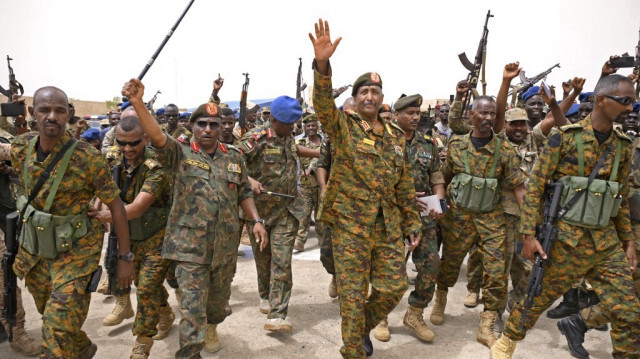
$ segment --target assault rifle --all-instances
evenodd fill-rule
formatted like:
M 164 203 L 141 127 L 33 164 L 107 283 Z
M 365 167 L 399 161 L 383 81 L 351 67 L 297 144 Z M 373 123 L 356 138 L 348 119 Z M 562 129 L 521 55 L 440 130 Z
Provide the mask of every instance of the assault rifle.
M 110 225 L 110 231 L 108 237 L 108 245 L 104 261 L 104 265 L 107 272 L 108 280 L 108 287 L 107 294 L 113 295 L 117 295 L 117 276 L 118 254 L 118 239 L 113 221 Z M 120 186 L 120 180 L 121 166 L 115 166 L 112 170 L 112 175 L 117 186 Z M 121 197 L 125 194 L 121 192 Z
M 333 90 L 333 94 L 334 98 L 336 98 L 338 97 L 350 87 L 352 87 L 352 85 L 350 84 L 343 86 Z
M 245 81 L 242 87 L 239 112 L 238 123 L 243 135 L 246 131 L 246 112 L 247 100 L 249 81 L 249 73 L 242 73 L 245 77 Z
M 489 10 L 487 13 L 482 35 L 478 47 L 475 58 L 474 63 L 470 62 L 465 52 L 458 55 L 459 59 L 463 65 L 469 72 L 467 79 L 470 85 L 464 100 L 462 109 L 465 110 L 470 101 L 471 93 L 475 97 L 479 96 L 476 89 L 480 74 L 482 68 L 482 78 L 481 80 L 483 88 L 483 94 L 486 94 L 485 70 L 486 51 L 487 39 L 489 30 L 488 29 L 488 24 L 489 18 L 493 17 Z
M 306 89 L 307 85 L 306 83 L 302 83 L 302 59 L 300 56 L 299 61 L 299 65 L 297 74 L 296 87 L 296 98 L 299 102 L 303 103 L 303 91 Z
M 544 71 L 535 76 L 531 78 L 527 78 L 524 70 L 520 71 L 519 77 L 521 82 L 520 84 L 512 86 L 513 91 L 507 94 L 512 96 L 512 106 L 515 106 L 516 98 L 521 94 L 527 91 L 537 83 L 543 80 L 546 80 L 547 75 L 551 73 L 553 69 L 557 67 L 560 68 L 560 64 L 557 63 Z
M 161 94 L 161 92 L 159 89 L 154 95 L 151 100 L 147 103 L 147 109 L 148 107 L 149 111 L 153 111 L 153 106 L 157 98 L 158 94 Z
M 16 325 L 17 303 L 17 277 L 13 270 L 13 266 L 18 250 L 18 236 L 21 230 L 22 221 L 19 220 L 20 217 L 19 212 L 15 211 L 6 216 L 7 226 L 7 232 L 5 236 L 6 251 L 3 255 L 2 262 L 2 266 L 4 273 L 4 306 L 2 310 L 3 317 L 6 321 L 8 325 L 8 338 L 11 343 L 13 340 L 12 328 Z
M 563 183 L 555 182 L 557 183 L 547 184 L 543 196 L 545 201 L 544 208 L 544 223 L 536 227 L 536 239 L 540 242 L 544 252 L 549 255 L 552 246 L 558 235 L 558 230 L 556 226 L 562 193 L 564 187 Z M 533 299 L 541 294 L 542 290 L 541 286 L 545 271 L 545 266 L 548 259 L 544 259 L 536 252 L 533 266 L 530 275 L 525 294 L 524 308 L 522 312 L 522 318 L 520 324 L 520 329 L 524 328 L 524 324 L 527 316 L 527 312 L 531 309 L 533 303 Z
M 635 56 L 629 56 L 626 54 L 621 57 L 611 60 L 611 67 L 616 68 L 633 68 L 633 73 L 638 81 L 636 84 L 636 99 L 640 93 L 640 37 L 637 45 L 636 46 L 635 51 Z
M 19 93 L 19 97 L 23 95 L 24 91 L 22 84 L 17 81 L 12 67 L 11 66 L 10 61 L 13 60 L 8 54 L 7 57 L 7 64 L 9 72 L 9 89 L 4 89 L 0 84 L 0 93 L 8 97 L 10 103 L 12 100 L 12 95 Z

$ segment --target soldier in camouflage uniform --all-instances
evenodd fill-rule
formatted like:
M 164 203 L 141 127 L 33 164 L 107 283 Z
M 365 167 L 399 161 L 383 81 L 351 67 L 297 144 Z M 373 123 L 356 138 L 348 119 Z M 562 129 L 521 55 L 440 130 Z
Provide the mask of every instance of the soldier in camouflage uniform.
M 440 170 L 440 163 L 438 149 L 432 138 L 415 131 L 420 119 L 420 107 L 422 103 L 422 97 L 418 95 L 400 97 L 394 104 L 395 116 L 396 123 L 404 132 L 407 143 L 406 148 L 413 176 L 417 198 L 426 196 L 437 195 L 439 199 L 444 199 L 445 195 L 444 178 Z M 421 217 L 422 223 L 422 239 L 419 245 L 412 253 L 412 259 L 418 271 L 415 283 L 415 290 L 410 293 L 408 301 L 409 307 L 403 319 L 404 325 L 413 330 L 418 338 L 427 342 L 433 341 L 434 334 L 424 321 L 423 312 L 433 297 L 435 289 L 435 280 L 438 272 L 440 261 L 436 233 L 436 223 L 435 219 L 439 216 L 432 208 L 431 212 Z M 379 340 L 388 341 L 390 337 L 386 317 L 374 330 L 374 336 Z M 420 199 L 416 199 L 417 208 L 422 212 L 428 212 L 426 203 Z
M 149 355 L 155 336 L 159 333 L 158 340 L 166 337 L 175 317 L 167 302 L 168 294 L 163 285 L 169 261 L 163 258 L 161 253 L 169 207 L 170 181 L 152 150 L 145 147 L 148 140 L 133 109 L 128 107 L 122 114 L 122 118 L 116 126 L 116 143 L 119 148 L 118 155 L 109 162 L 113 171 L 119 171 L 117 184 L 121 191 L 121 198 L 126 204 L 125 208 L 129 221 L 131 244 L 134 260 L 135 279 L 137 302 L 136 316 L 132 331 L 137 336 L 131 359 L 146 359 Z M 104 223 L 111 223 L 111 217 L 108 211 L 100 211 L 96 209 L 88 214 L 99 219 Z M 128 293 L 117 296 L 117 307 L 125 299 L 130 310 L 131 305 Z M 163 323 L 159 325 L 162 317 Z
M 181 294 L 180 349 L 175 353 L 176 358 L 200 358 L 200 351 L 217 352 L 220 348 L 217 327 L 226 317 L 224 309 L 235 268 L 237 244 L 236 237 L 231 234 L 237 232 L 240 225 L 238 214 L 240 205 L 248 218 L 254 221 L 254 232 L 264 247 L 267 243 L 266 233 L 254 205 L 245 164 L 238 149 L 218 142 L 220 123 L 220 109 L 215 103 L 208 103 L 200 106 L 192 114 L 194 134 L 191 140 L 182 142 L 164 134 L 147 110 L 142 99 L 144 87 L 140 81 L 132 78 L 123 89 L 122 94 L 130 99 L 140 119 L 141 124 L 156 150 L 157 158 L 169 175 L 173 177 L 173 197 L 162 252 L 164 258 L 177 261 L 176 274 Z
M 302 219 L 301 204 L 302 198 L 298 192 L 297 157 L 317 157 L 320 151 L 297 145 L 291 134 L 293 124 L 302 116 L 302 110 L 297 100 L 282 95 L 272 102 L 271 108 L 273 119 L 268 123 L 250 130 L 240 140 L 254 194 L 258 211 L 265 216 L 265 223 L 271 245 L 262 252 L 258 251 L 258 244 L 253 235 L 249 233 L 255 259 L 258 276 L 258 286 L 260 298 L 260 311 L 269 315 L 263 329 L 280 332 L 290 332 L 292 328 L 291 323 L 286 319 L 292 286 L 291 262 L 293 247 L 299 223 Z M 296 200 L 275 195 L 263 195 L 261 191 L 270 191 L 296 197 Z
M 92 275 L 98 268 L 103 240 L 103 232 L 100 222 L 87 216 L 90 201 L 96 196 L 109 207 L 116 229 L 120 234 L 118 240 L 118 249 L 122 259 L 118 261 L 118 283 L 121 288 L 128 286 L 133 278 L 133 263 L 129 261 L 130 249 L 126 213 L 116 185 L 111 177 L 106 162 L 95 148 L 84 142 L 77 142 L 66 153 L 67 158 L 60 161 L 52 174 L 27 208 L 20 238 L 20 248 L 13 268 L 19 278 L 24 278 L 27 287 L 43 320 L 41 354 L 42 358 L 92 358 L 97 349 L 81 328 L 87 316 L 90 300 L 90 293 L 87 288 Z M 19 136 L 14 140 L 11 151 L 11 160 L 17 175 L 25 183 L 25 191 L 18 199 L 18 209 L 22 210 L 26 204 L 26 199 L 38 178 L 53 159 L 72 139 L 64 130 L 68 117 L 68 98 L 64 92 L 54 87 L 43 87 L 34 93 L 34 107 L 29 110 L 38 123 L 39 132 Z M 52 214 L 54 223 L 39 222 L 39 218 L 48 218 L 47 212 Z M 66 164 L 64 179 L 57 173 Z M 39 239 L 35 234 L 36 228 L 44 233 Z M 55 222 L 56 234 L 44 235 L 52 230 Z M 42 246 L 54 241 L 60 246 Z M 54 182 L 59 184 L 56 191 Z
M 163 129 L 165 133 L 175 139 L 179 139 L 182 135 L 182 139 L 186 140 L 191 137 L 191 131 L 179 123 L 180 114 L 178 106 L 174 104 L 169 104 L 165 106 L 164 118 L 167 120 L 166 125 L 161 125 L 161 128 L 164 127 Z
M 415 190 L 405 149 L 406 140 L 401 129 L 392 123 L 385 123 L 378 115 L 378 110 L 383 101 L 382 82 L 378 73 L 364 73 L 353 83 L 353 94 L 358 112 L 338 110 L 334 101 L 329 60 L 341 39 L 331 42 L 328 23 L 321 20 L 315 25 L 316 38 L 309 34 L 315 50 L 313 104 L 323 128 L 334 146 L 332 172 L 319 219 L 331 224 L 333 245 L 340 306 L 343 346 L 340 350 L 343 358 L 363 358 L 374 351 L 368 334 L 397 305 L 408 286 L 404 256 L 404 239 L 406 235 L 411 251 L 420 243 L 420 218 L 415 206 Z M 370 282 L 372 286 L 370 297 L 365 296 Z
M 233 132 L 237 121 L 235 118 L 233 110 L 229 108 L 222 108 L 222 113 L 221 132 L 219 141 L 223 143 L 239 147 L 240 141 L 235 137 Z
M 312 211 L 314 216 L 314 223 L 318 212 L 319 193 L 319 189 L 312 166 L 312 160 L 309 158 L 300 158 L 300 193 L 302 197 L 303 207 L 302 219 L 299 225 L 297 236 L 294 245 L 294 249 L 298 251 L 303 251 L 307 239 L 310 226 Z M 317 116 L 313 113 L 306 116 L 303 121 L 305 136 L 295 141 L 298 146 L 304 146 L 311 149 L 319 149 L 323 140 L 321 135 L 318 132 L 318 125 Z
M 493 359 L 511 358 L 518 341 L 524 339 L 527 330 L 533 327 L 541 313 L 574 283 L 584 276 L 593 284 L 598 296 L 609 307 L 612 324 L 610 333 L 613 345 L 613 358 L 640 357 L 640 303 L 634 293 L 632 274 L 638 264 L 629 214 L 629 179 L 632 149 L 628 137 L 612 128 L 613 120 L 629 114 L 635 93 L 631 80 L 621 75 L 610 75 L 601 79 L 596 86 L 594 111 L 584 120 L 552 132 L 537 162 L 527 185 L 527 194 L 522 208 L 521 231 L 524 235 L 523 255 L 531 260 L 535 251 L 543 258 L 548 258 L 542 283 L 543 292 L 533 299 L 533 304 L 521 329 L 523 302 L 517 303 L 507 322 L 502 336 L 491 349 Z M 578 186 L 579 179 L 589 175 L 604 153 L 604 161 L 593 182 L 604 183 L 614 191 L 611 199 L 591 193 L 599 193 L 595 186 L 583 189 L 589 197 L 579 202 L 567 212 L 567 216 L 556 222 L 558 234 L 548 257 L 535 237 L 535 225 L 538 220 L 544 187 L 547 182 L 570 178 L 573 182 L 564 182 L 568 187 L 563 201 L 567 201 L 576 193 L 582 192 Z M 597 209 L 598 196 L 604 201 L 617 202 L 607 211 L 598 211 L 589 228 L 582 224 L 569 224 L 567 217 L 590 213 Z

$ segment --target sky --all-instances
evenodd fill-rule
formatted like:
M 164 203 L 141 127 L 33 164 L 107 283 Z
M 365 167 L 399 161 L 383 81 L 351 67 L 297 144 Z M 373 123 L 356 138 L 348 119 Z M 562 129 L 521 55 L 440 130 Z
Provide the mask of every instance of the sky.
M 329 21 L 332 38 L 343 37 L 331 60 L 334 87 L 350 84 L 363 72 L 374 71 L 381 75 L 386 104 L 393 102 L 402 94 L 420 93 L 426 99 L 447 98 L 454 93 L 456 83 L 468 75 L 456 56 L 463 51 L 473 61 L 487 11 L 495 15 L 489 22 L 486 75 L 489 95 L 497 93 L 505 63 L 518 61 L 530 77 L 557 63 L 562 67 L 549 75 L 547 83 L 557 85 L 573 76 L 586 77 L 585 91 L 593 89 L 603 63 L 613 54 L 634 53 L 639 40 L 640 0 L 539 0 L 532 2 L 510 1 L 375 1 L 278 1 L 228 1 L 196 0 L 143 81 L 146 87 L 145 101 L 160 89 L 156 107 L 171 103 L 190 108 L 207 101 L 218 73 L 226 80 L 220 94 L 222 101 L 239 101 L 245 71 L 250 74 L 249 99 L 273 98 L 282 95 L 294 96 L 298 59 L 302 57 L 304 82 L 313 87 L 312 61 L 314 54 L 308 35 L 319 17 Z M 188 0 L 0 0 L 0 23 L 5 31 L 0 32 L 0 83 L 7 88 L 6 54 L 10 54 L 17 79 L 24 85 L 26 95 L 32 95 L 38 87 L 52 85 L 63 89 L 70 98 L 91 101 L 104 101 L 120 95 L 121 88 L 128 79 L 137 76 L 188 3 Z M 618 72 L 627 75 L 629 68 Z

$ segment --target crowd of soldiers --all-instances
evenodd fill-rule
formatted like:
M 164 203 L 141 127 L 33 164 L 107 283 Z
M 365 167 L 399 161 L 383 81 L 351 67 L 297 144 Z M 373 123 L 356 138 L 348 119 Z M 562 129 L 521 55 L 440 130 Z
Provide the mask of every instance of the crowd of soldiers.
M 466 108 L 471 83 L 459 81 L 453 101 L 436 106 L 434 114 L 422 111 L 423 99 L 419 94 L 401 96 L 390 106 L 383 103 L 382 78 L 375 72 L 366 72 L 353 82 L 351 96 L 338 108 L 332 86 L 330 59 L 342 39 L 331 40 L 328 22 L 320 20 L 310 37 L 315 53 L 312 107 L 300 98 L 278 97 L 267 107 L 246 105 L 246 126 L 240 127 L 234 113 L 218 96 L 225 80 L 217 76 L 210 99 L 185 116 L 174 103 L 157 110 L 143 100 L 145 89 L 141 81 L 131 78 L 121 90 L 126 99 L 97 130 L 77 117 L 64 91 L 47 85 L 35 91 L 28 123 L 24 117 L 2 120 L 0 152 L 0 215 L 21 212 L 20 248 L 12 270 L 23 279 L 42 317 L 42 337 L 39 341 L 26 335 L 20 293 L 15 327 L 2 320 L 0 331 L 13 330 L 12 350 L 48 358 L 92 358 L 98 349 L 82 329 L 102 254 L 105 231 L 117 235 L 117 273 L 103 282 L 98 292 L 115 295 L 115 306 L 101 324 L 113 327 L 134 316 L 132 359 L 150 358 L 153 343 L 166 337 L 176 316 L 169 305 L 164 280 L 174 289 L 180 306 L 179 345 L 175 358 L 200 358 L 200 351 L 217 352 L 222 347 L 216 329 L 232 312 L 229 302 L 241 236 L 248 235 L 257 268 L 259 311 L 267 315 L 264 330 L 287 333 L 293 330 L 287 316 L 292 287 L 292 252 L 304 250 L 310 227 L 314 223 L 320 246 L 320 261 L 331 277 L 328 296 L 339 299 L 343 358 L 362 358 L 374 354 L 370 333 L 379 341 L 391 340 L 388 317 L 408 289 L 407 260 L 410 254 L 417 273 L 402 322 L 423 342 L 437 342 L 435 333 L 425 320 L 424 310 L 433 299 L 429 322 L 444 326 L 448 289 L 456 284 L 464 258 L 468 256 L 466 307 L 484 306 L 477 329 L 477 341 L 490 349 L 491 358 L 509 358 L 542 313 L 561 295 L 564 301 L 546 315 L 558 319 L 559 332 L 566 337 L 571 354 L 580 359 L 590 357 L 583 344 L 588 329 L 610 330 L 614 358 L 640 358 L 640 271 L 637 260 L 640 238 L 640 171 L 636 78 L 622 76 L 606 61 L 593 92 L 582 92 L 586 79 L 577 77 L 562 84 L 563 100 L 535 85 L 523 94 L 515 107 L 506 102 L 511 83 L 521 70 L 519 62 L 506 64 L 497 97 L 476 96 Z M 546 186 L 550 181 L 565 184 L 561 202 L 566 215 L 557 222 L 557 239 L 547 254 L 536 238 L 536 224 L 541 224 Z M 547 260 L 541 291 L 524 314 L 528 278 L 535 254 Z M 136 285 L 137 308 L 131 307 L 130 284 Z

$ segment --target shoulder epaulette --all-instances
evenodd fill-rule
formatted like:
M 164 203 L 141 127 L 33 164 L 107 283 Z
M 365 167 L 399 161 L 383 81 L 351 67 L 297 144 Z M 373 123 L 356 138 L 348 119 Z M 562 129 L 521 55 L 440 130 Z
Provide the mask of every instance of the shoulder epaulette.
M 435 140 L 431 137 L 425 134 L 424 136 L 423 134 L 423 138 L 429 142 L 433 144 L 435 144 Z
M 350 116 L 353 116 L 358 117 L 358 115 L 356 111 L 348 109 L 350 110 L 345 110 L 345 113 Z
M 577 123 L 574 124 L 566 125 L 560 127 L 560 130 L 564 132 L 565 131 L 579 129 L 583 130 L 583 126 L 581 124 Z
M 145 166 L 152 170 L 156 168 L 162 168 L 162 166 L 159 161 L 156 160 L 152 158 L 147 158 L 144 163 Z
M 189 144 L 187 140 L 187 139 L 182 136 L 179 136 L 176 140 L 182 144 L 188 145 Z
M 466 136 L 454 135 L 453 135 L 449 138 L 448 143 L 450 144 L 454 142 L 458 142 L 462 141 L 462 139 Z
M 624 134 L 620 128 L 614 128 L 614 131 L 617 136 L 621 139 L 628 140 L 626 141 L 633 142 L 630 137 L 628 137 L 625 133 Z
M 185 133 L 178 136 L 177 140 L 184 143 L 188 142 L 189 138 L 189 136 Z
M 258 127 L 250 131 L 250 134 L 254 141 L 258 141 L 259 140 L 266 135 L 267 135 L 267 129 L 266 129 L 262 127 Z
M 228 150 L 232 150 L 237 152 L 241 154 L 242 152 L 243 151 L 239 148 L 233 145 L 226 144 L 226 146 Z
M 404 130 L 401 129 L 396 123 L 392 121 L 388 121 L 387 124 L 399 131 L 403 134 L 405 133 Z

